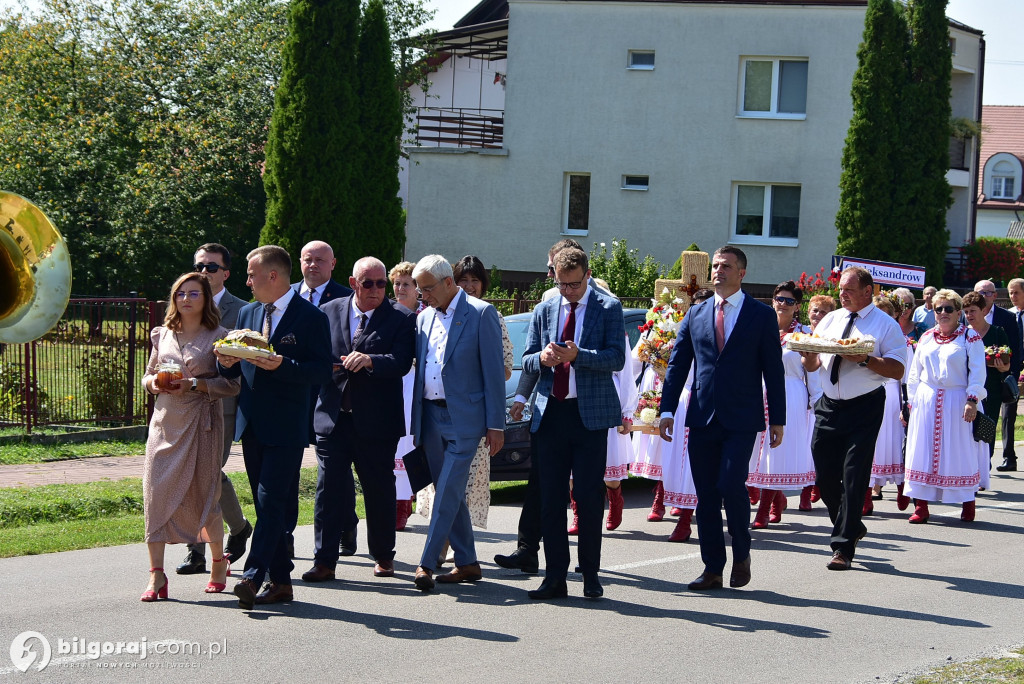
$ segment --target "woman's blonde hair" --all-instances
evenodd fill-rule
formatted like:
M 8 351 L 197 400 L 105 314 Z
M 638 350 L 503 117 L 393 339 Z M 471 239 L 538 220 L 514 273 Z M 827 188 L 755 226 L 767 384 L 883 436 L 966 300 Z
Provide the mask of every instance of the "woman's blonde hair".
M 939 289 L 932 298 L 933 308 L 939 300 L 946 300 L 952 302 L 956 310 L 958 311 L 962 310 L 962 297 L 954 291 L 950 289 Z

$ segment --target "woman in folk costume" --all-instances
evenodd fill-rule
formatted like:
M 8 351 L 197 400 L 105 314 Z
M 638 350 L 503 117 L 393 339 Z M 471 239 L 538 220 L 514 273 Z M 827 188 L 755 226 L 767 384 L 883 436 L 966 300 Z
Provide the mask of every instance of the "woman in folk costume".
M 808 303 L 807 314 L 810 331 L 813 333 L 818 324 L 826 314 L 836 310 L 836 301 L 831 295 L 819 294 L 811 297 Z M 812 504 L 820 501 L 820 493 L 816 485 L 812 485 L 802 490 L 799 509 L 803 511 L 812 511 Z M 811 392 L 811 405 L 814 406 L 822 394 L 819 377 L 822 369 L 808 375 L 809 380 L 808 387 Z
M 667 539 L 671 542 L 687 542 L 691 536 L 691 523 L 693 514 L 697 504 L 697 497 L 690 467 L 688 447 L 689 430 L 684 428 L 682 435 L 664 446 L 663 460 L 665 503 L 673 507 L 673 513 L 679 516 L 675 527 Z M 685 426 L 687 407 L 689 403 L 694 374 L 692 365 L 674 417 L 676 426 Z M 714 297 L 714 292 L 709 289 L 700 289 L 693 296 L 693 305 Z
M 415 366 L 403 378 L 403 393 L 407 434 L 401 438 L 396 449 L 394 474 L 396 479 L 396 530 L 401 531 L 405 529 L 412 510 L 412 504 L 414 497 L 402 457 L 414 448 L 413 437 L 409 431 L 415 374 Z M 415 264 L 408 262 L 401 262 L 392 268 L 389 275 L 395 295 L 395 301 L 416 314 L 423 309 L 423 304 L 419 302 L 412 274 Z
M 653 504 L 646 520 L 652 522 L 663 521 L 665 513 L 663 478 L 663 441 L 658 434 L 649 435 L 638 431 L 632 438 L 633 458 L 628 470 L 634 475 L 655 481 Z M 653 336 L 653 329 L 647 328 L 630 354 L 633 362 L 640 365 L 640 381 L 637 389 L 640 394 L 650 391 L 660 392 L 663 379 L 655 369 L 653 364 L 641 360 L 639 354 L 645 340 Z
M 801 489 L 801 506 L 809 504 L 810 492 L 807 488 L 815 482 L 815 473 L 810 443 L 813 420 L 811 398 L 815 391 L 811 387 L 810 374 L 804 369 L 804 357 L 798 352 L 787 349 L 786 345 L 792 333 L 810 331 L 797 321 L 803 292 L 793 281 L 787 281 L 775 286 L 772 304 L 777 317 L 785 376 L 786 402 L 786 437 L 778 447 L 772 449 L 767 439 L 759 440 L 762 447 L 749 471 L 747 485 L 761 489 L 758 510 L 751 525 L 752 529 L 761 529 L 779 521 L 787 505 L 784 490 Z
M 977 416 L 980 401 L 985 399 L 986 362 L 983 338 L 976 332 L 959 322 L 962 301 L 958 293 L 942 288 L 933 297 L 936 326 L 922 335 L 912 362 L 908 388 L 911 408 L 907 434 L 905 481 L 905 494 L 915 500 L 915 509 L 909 523 L 926 523 L 930 516 L 928 501 L 962 504 L 961 519 L 969 522 L 975 520 L 975 495 L 981 479 L 979 465 L 988 459 L 988 444 L 973 439 L 973 422 Z

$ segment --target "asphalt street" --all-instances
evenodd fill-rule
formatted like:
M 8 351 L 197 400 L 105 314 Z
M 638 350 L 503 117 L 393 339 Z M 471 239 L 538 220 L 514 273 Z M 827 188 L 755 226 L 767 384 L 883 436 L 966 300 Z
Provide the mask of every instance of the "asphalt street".
M 781 523 L 754 533 L 751 585 L 743 589 L 698 594 L 685 588 L 702 570 L 696 538 L 682 545 L 665 541 L 675 522 L 647 523 L 647 491 L 630 492 L 623 526 L 603 537 L 603 600 L 584 600 L 579 575 L 570 575 L 570 598 L 547 603 L 528 600 L 526 590 L 539 586 L 540 578 L 496 567 L 491 558 L 514 548 L 518 506 L 492 506 L 489 529 L 476 534 L 485 577 L 475 585 L 442 586 L 426 595 L 413 588 L 412 579 L 427 527 L 415 514 L 407 531 L 398 534 L 397 578 L 375 579 L 362 537 L 359 555 L 340 560 L 337 582 L 308 586 L 297 579 L 312 563 L 312 527 L 298 528 L 294 602 L 244 611 L 231 593 L 204 595 L 207 576 L 169 576 L 170 600 L 145 605 L 137 600 L 148 579 L 144 544 L 0 560 L 0 681 L 339 681 L 630 682 L 862 682 L 895 681 L 903 674 L 1024 644 L 1024 577 L 1019 556 L 1024 509 L 1024 474 L 993 474 L 991 491 L 979 494 L 976 523 L 961 523 L 958 507 L 934 505 L 928 525 L 910 525 L 896 508 L 894 486 L 877 505 L 850 572 L 827 571 L 829 519 L 821 502 L 810 513 L 797 512 L 795 495 Z M 18 637 L 25 632 L 38 632 L 50 647 L 50 663 L 38 672 L 45 645 L 38 638 Z M 168 548 L 168 569 L 183 557 L 183 546 Z M 32 664 L 26 674 L 15 667 L 13 657 Z M 128 653 L 144 641 L 147 657 Z

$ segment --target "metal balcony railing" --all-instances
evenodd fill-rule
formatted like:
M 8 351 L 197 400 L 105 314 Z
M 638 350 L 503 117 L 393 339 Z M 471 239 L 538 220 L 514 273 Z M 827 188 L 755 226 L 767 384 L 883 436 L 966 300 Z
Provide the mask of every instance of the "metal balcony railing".
M 419 107 L 417 111 L 417 141 L 422 145 L 463 147 L 468 148 L 502 148 L 503 139 L 504 111 L 496 109 L 453 108 Z

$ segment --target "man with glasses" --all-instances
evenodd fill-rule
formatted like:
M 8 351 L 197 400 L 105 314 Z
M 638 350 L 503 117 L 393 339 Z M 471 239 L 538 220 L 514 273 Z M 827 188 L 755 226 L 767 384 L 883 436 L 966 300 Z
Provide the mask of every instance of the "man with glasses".
M 498 452 L 504 444 L 505 393 L 502 337 L 498 314 L 492 305 L 468 295 L 455 284 L 451 265 L 441 255 L 428 255 L 418 262 L 412 274 L 426 308 L 417 316 L 416 337 L 416 377 L 412 407 L 411 425 L 415 443 L 426 454 L 435 488 L 433 507 L 425 545 L 414 579 L 417 588 L 427 592 L 435 587 L 433 572 L 445 541 L 449 541 L 455 557 L 455 568 L 435 581 L 442 583 L 475 582 L 483 577 L 476 553 L 466 495 L 470 466 L 481 438 L 485 436 L 490 456 Z M 394 511 L 394 489 L 390 509 Z
M 1018 323 L 1018 316 L 1006 309 L 995 305 L 996 289 L 993 281 L 983 280 L 974 285 L 974 290 L 984 297 L 986 307 L 982 312 L 988 324 L 1000 326 L 1006 332 L 1011 350 L 1011 377 L 1015 380 L 1020 377 L 1024 352 L 1021 333 Z M 1017 414 L 1017 402 L 1002 403 L 1002 435 L 1004 462 L 997 469 L 1005 473 L 1011 463 L 1016 468 L 1016 458 L 1014 446 L 1014 433 Z
M 235 328 L 239 311 L 246 302 L 230 293 L 224 285 L 230 274 L 231 254 L 226 247 L 217 243 L 207 243 L 198 248 L 194 256 L 194 270 L 204 275 L 210 284 L 214 302 L 220 313 L 220 324 L 230 330 Z M 254 529 L 244 516 L 230 479 L 222 470 L 220 504 L 229 533 L 224 550 L 231 562 L 237 562 L 245 553 L 247 541 Z M 202 574 L 206 572 L 205 543 L 188 544 L 188 552 L 184 560 L 176 569 L 177 574 Z M 227 461 L 233 439 L 237 402 L 237 395 L 221 399 L 225 426 L 222 459 L 222 467 Z
M 412 366 L 415 340 L 414 314 L 386 298 L 387 272 L 384 263 L 373 257 L 365 257 L 355 262 L 349 282 L 354 294 L 326 303 L 322 308 L 330 323 L 334 368 L 332 381 L 322 385 L 314 416 L 318 473 L 314 515 L 314 566 L 302 576 L 303 581 L 316 582 L 334 580 L 342 532 L 349 523 L 348 514 L 355 510 L 356 497 L 353 464 L 361 484 L 365 503 L 368 548 L 375 561 L 374 577 L 393 577 L 396 536 L 394 457 L 400 438 L 405 434 L 403 377 Z
M 604 595 L 598 576 L 605 494 L 604 477 L 609 429 L 621 425 L 621 406 L 612 375 L 623 368 L 626 358 L 626 337 L 620 300 L 590 286 L 589 258 L 581 249 L 565 248 L 554 256 L 555 283 L 561 295 L 541 303 L 533 312 L 523 356 L 523 372 L 538 376 L 536 406 L 531 422 L 540 485 L 542 530 L 546 564 L 545 579 L 537 589 L 527 593 L 532 600 L 549 600 L 568 596 L 567 577 L 570 557 L 565 513 L 571 477 L 579 520 L 578 559 L 583 578 L 583 595 L 591 599 Z
M 924 288 L 922 295 L 924 300 L 923 304 L 915 309 L 912 318 L 916 328 L 918 337 L 928 330 L 935 326 L 935 314 L 933 310 L 932 299 L 938 290 L 933 286 L 928 286 Z

